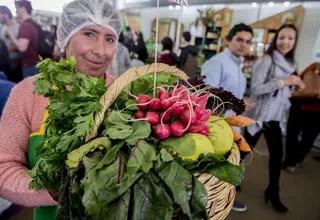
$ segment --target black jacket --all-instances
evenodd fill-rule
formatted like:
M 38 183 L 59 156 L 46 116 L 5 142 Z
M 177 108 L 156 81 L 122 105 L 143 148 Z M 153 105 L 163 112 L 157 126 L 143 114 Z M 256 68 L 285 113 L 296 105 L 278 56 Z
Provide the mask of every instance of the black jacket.
M 189 55 L 196 56 L 197 56 L 199 51 L 197 47 L 194 45 L 192 46 L 191 45 L 184 47 L 180 48 L 181 50 L 181 54 L 179 58 L 180 62 L 180 66 L 184 66 L 187 60 Z
M 10 69 L 9 58 L 9 54 L 8 49 L 5 43 L 0 39 L 0 72 L 4 72 L 6 75 L 10 74 Z

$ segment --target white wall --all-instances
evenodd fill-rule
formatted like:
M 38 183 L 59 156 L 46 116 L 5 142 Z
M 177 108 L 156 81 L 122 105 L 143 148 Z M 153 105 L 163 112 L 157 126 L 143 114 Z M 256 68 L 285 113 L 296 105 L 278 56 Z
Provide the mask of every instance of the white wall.
M 317 37 L 320 29 L 320 4 L 318 3 L 306 3 L 304 4 L 305 10 L 305 14 L 302 27 L 300 31 L 299 40 L 296 52 L 296 57 L 298 64 L 299 70 L 302 70 L 314 61 L 313 57 L 316 44 Z M 318 50 L 320 49 L 319 47 Z
M 252 9 L 251 4 L 241 4 L 219 5 L 204 5 L 192 6 L 183 9 L 182 22 L 184 24 L 185 30 L 189 30 L 192 22 L 194 22 L 199 15 L 197 9 L 202 9 L 210 7 L 216 10 L 218 10 L 224 7 L 230 7 L 233 11 L 231 26 L 241 22 L 248 24 L 254 23 L 255 22 L 282 12 L 301 4 L 299 3 L 292 3 L 289 7 L 285 7 L 281 4 L 275 4 L 274 7 L 268 7 L 267 4 L 262 4 L 260 13 L 258 7 Z M 302 25 L 301 27 L 298 45 L 296 53 L 296 57 L 298 64 L 299 70 L 303 69 L 313 61 L 312 57 L 314 53 L 314 49 L 317 36 L 320 29 L 320 3 L 312 2 L 314 3 L 302 3 L 305 9 L 305 13 Z M 150 37 L 153 19 L 156 17 L 156 8 L 148 8 L 146 9 L 141 9 L 141 30 L 147 40 Z M 162 7 L 159 11 L 159 18 L 174 18 L 178 19 L 179 14 L 177 10 L 169 10 L 168 7 Z

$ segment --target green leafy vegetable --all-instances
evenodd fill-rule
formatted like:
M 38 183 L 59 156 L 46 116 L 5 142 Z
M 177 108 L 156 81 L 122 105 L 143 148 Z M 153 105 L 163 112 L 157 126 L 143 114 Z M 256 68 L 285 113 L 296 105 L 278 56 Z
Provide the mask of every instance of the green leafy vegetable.
M 133 175 L 136 174 L 139 169 L 145 173 L 148 173 L 153 166 L 153 162 L 157 159 L 155 150 L 153 146 L 149 144 L 145 141 L 139 141 L 133 149 L 132 149 L 130 157 L 127 166 L 127 172 Z
M 109 165 L 102 167 L 99 169 L 95 169 L 91 167 L 91 170 L 87 170 L 85 162 L 84 164 L 86 171 L 86 176 L 81 182 L 84 187 L 84 193 L 83 197 L 82 202 L 88 213 L 91 216 L 95 219 L 101 219 L 100 214 L 104 212 L 104 209 L 108 209 L 107 204 L 113 202 L 119 198 L 123 194 L 140 178 L 141 174 L 136 173 L 136 175 L 129 175 L 125 170 L 125 165 L 127 160 L 123 153 L 119 152 L 116 159 L 114 163 L 110 164 L 110 161 L 107 161 Z
M 109 136 L 112 139 L 124 139 L 130 136 L 133 132 L 133 128 L 131 126 L 120 123 L 114 125 L 107 130 L 106 130 L 105 134 Z
M 151 127 L 149 123 L 144 121 L 137 121 L 132 124 L 133 131 L 132 135 L 131 135 L 125 139 L 128 144 L 131 145 L 135 145 L 138 140 L 140 139 L 144 139 L 150 136 L 151 132 Z
M 68 153 L 81 146 L 89 132 L 90 127 L 94 124 L 94 114 L 102 109 L 99 101 L 101 96 L 105 93 L 106 89 L 105 83 L 103 78 L 96 78 L 85 75 L 76 71 L 75 66 L 75 57 L 68 60 L 62 60 L 58 63 L 48 59 L 41 62 L 36 66 L 40 69 L 41 74 L 35 79 L 35 93 L 42 95 L 50 99 L 50 104 L 47 108 L 49 115 L 46 124 L 46 128 L 44 136 L 45 142 L 37 148 L 37 153 L 41 158 L 38 163 L 29 173 L 31 180 L 29 187 L 32 189 L 40 190 L 45 188 L 54 191 L 59 191 L 59 183 L 61 180 L 66 158 Z
M 109 138 L 105 137 L 101 137 L 101 138 L 94 139 L 94 140 L 69 153 L 67 157 L 66 164 L 71 168 L 76 168 L 82 160 L 84 156 L 88 154 L 90 152 L 92 152 L 98 148 L 103 149 L 110 149 L 112 144 Z
M 174 211 L 173 206 L 174 203 L 164 188 L 159 186 L 159 180 L 156 176 L 151 174 L 147 175 L 145 173 L 133 187 L 135 198 L 133 202 L 133 208 L 131 220 L 147 220 L 151 218 L 155 220 L 171 220 Z
M 244 167 L 241 165 L 234 165 L 224 158 L 224 157 L 210 153 L 208 154 L 201 154 L 198 159 L 197 161 L 187 160 L 181 160 L 180 158 L 176 158 L 182 166 L 183 166 L 188 170 L 193 173 L 201 172 L 205 172 L 210 173 L 215 176 L 220 180 L 226 182 L 227 182 L 236 186 L 240 184 L 244 177 Z
M 136 80 L 131 83 L 131 92 L 135 95 L 137 96 L 147 94 L 151 94 L 153 89 L 154 83 L 154 74 L 148 74 Z M 177 82 L 178 81 L 177 78 L 168 74 L 163 73 L 159 73 L 157 74 L 156 87 L 158 87 L 164 85 L 171 85 Z
M 125 107 L 129 110 L 135 111 L 139 110 L 138 106 L 136 104 L 136 100 L 135 99 L 131 99 L 129 100 L 125 103 Z

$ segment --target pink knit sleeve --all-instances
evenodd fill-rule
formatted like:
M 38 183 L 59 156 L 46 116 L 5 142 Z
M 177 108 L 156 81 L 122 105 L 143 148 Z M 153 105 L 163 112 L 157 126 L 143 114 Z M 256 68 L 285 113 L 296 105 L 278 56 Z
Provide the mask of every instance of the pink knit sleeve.
M 108 73 L 106 73 L 106 84 L 107 86 L 112 84 L 112 83 L 118 78 Z
M 32 80 L 28 79 L 20 83 L 13 89 L 3 112 L 0 123 L 0 197 L 3 197 L 8 200 L 20 205 L 32 207 L 57 205 L 56 203 L 52 198 L 47 191 L 43 191 L 37 192 L 28 190 L 28 184 L 30 180 L 27 173 L 28 172 L 27 163 L 27 156 L 29 140 L 29 136 L 31 132 L 31 122 L 34 102 L 34 98 Z

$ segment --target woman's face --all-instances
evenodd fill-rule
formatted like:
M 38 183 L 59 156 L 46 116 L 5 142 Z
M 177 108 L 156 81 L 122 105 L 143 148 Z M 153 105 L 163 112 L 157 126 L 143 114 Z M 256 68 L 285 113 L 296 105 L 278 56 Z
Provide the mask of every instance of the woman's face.
M 66 48 L 66 54 L 67 58 L 75 56 L 77 62 L 75 67 L 78 71 L 83 73 L 87 75 L 98 77 L 103 77 L 116 52 L 116 44 L 117 38 L 113 31 L 97 25 L 92 25 L 83 28 L 78 32 L 72 36 Z
M 135 31 L 133 34 L 133 39 L 136 43 L 139 39 L 139 37 Z
M 284 28 L 279 32 L 278 37 L 276 43 L 277 50 L 284 56 L 291 51 L 294 47 L 296 40 L 296 33 L 294 29 L 290 28 Z

